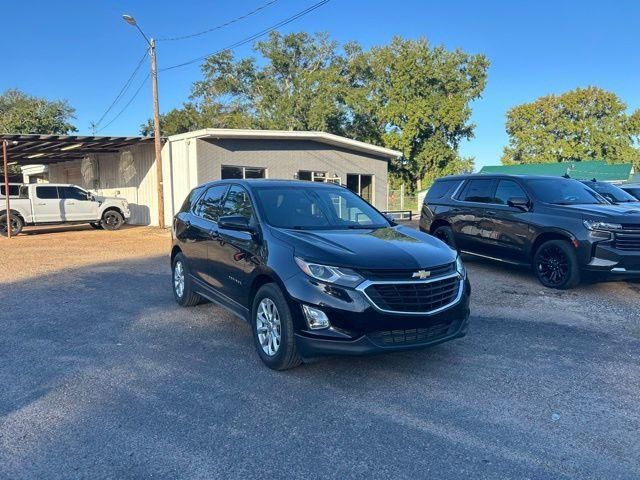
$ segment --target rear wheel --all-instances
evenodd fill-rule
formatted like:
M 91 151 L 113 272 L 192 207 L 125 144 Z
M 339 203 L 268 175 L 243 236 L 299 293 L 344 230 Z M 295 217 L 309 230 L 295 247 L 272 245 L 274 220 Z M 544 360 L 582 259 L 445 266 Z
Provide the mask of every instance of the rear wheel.
M 302 360 L 297 351 L 292 318 L 287 301 L 277 285 L 270 283 L 261 287 L 254 298 L 252 312 L 252 327 L 255 346 L 258 354 L 263 362 L 270 368 L 277 370 L 286 370 L 300 365 Z
M 569 242 L 562 240 L 551 240 L 542 244 L 535 253 L 533 265 L 539 281 L 546 287 L 560 289 L 569 289 L 577 286 L 580 282 L 580 273 L 578 263 L 575 252 Z
M 115 210 L 108 210 L 103 214 L 101 223 L 103 228 L 110 231 L 118 230 L 124 223 L 124 219 L 121 213 Z
M 9 219 L 7 223 L 7 218 L 6 213 L 0 216 L 0 235 L 6 237 L 8 234 L 8 222 L 10 226 L 11 230 L 11 236 L 17 236 L 21 231 L 24 225 L 22 219 L 18 216 L 14 214 L 10 214 Z
M 189 271 L 186 257 L 182 253 L 178 253 L 175 257 L 172 264 L 172 281 L 174 297 L 177 303 L 182 306 L 185 307 L 195 306 L 201 302 L 202 298 L 199 294 L 192 291 L 192 283 L 189 275 Z
M 434 236 L 439 239 L 445 243 L 450 247 L 455 250 L 456 248 L 457 250 L 453 231 L 450 226 L 446 225 L 438 227 L 434 230 L 433 235 Z

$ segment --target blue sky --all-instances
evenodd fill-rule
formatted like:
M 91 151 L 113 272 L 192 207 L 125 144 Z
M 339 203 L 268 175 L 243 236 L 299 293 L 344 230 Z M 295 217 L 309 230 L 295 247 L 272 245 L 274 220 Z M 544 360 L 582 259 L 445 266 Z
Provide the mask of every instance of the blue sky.
M 473 120 L 477 125 L 474 139 L 462 146 L 463 154 L 475 156 L 477 166 L 497 164 L 507 139 L 504 129 L 505 113 L 511 106 L 551 93 L 559 93 L 580 86 L 595 85 L 616 92 L 631 109 L 640 108 L 640 2 L 628 0 L 610 2 L 580 1 L 495 2 L 483 1 L 434 2 L 410 0 L 392 2 L 376 0 L 333 0 L 320 9 L 285 27 L 282 31 L 327 31 L 338 41 L 357 40 L 366 47 L 387 43 L 395 34 L 411 38 L 426 37 L 431 43 L 487 55 L 491 62 L 488 84 L 482 99 L 473 104 Z M 77 109 L 76 122 L 81 134 L 90 134 L 89 123 L 99 118 L 115 97 L 144 53 L 143 40 L 133 28 L 122 21 L 121 13 L 133 14 L 147 34 L 158 38 L 186 34 L 212 27 L 264 4 L 266 0 L 228 0 L 82 1 L 41 1 L 3 2 L 3 62 L 0 78 L 0 90 L 19 88 L 33 95 L 66 99 Z M 161 68 L 212 52 L 263 29 L 313 4 L 316 0 L 280 0 L 252 17 L 222 30 L 187 41 L 158 43 L 158 61 Z M 162 73 L 159 81 L 161 112 L 179 106 L 188 96 L 192 82 L 200 77 L 199 65 L 195 65 Z M 151 111 L 150 87 L 147 83 L 125 112 L 99 134 L 134 135 Z M 104 120 L 103 125 L 119 112 L 130 97 L 126 95 Z M 146 71 L 135 79 L 130 96 L 143 78 Z M 250 54 L 250 47 L 236 49 L 238 55 Z

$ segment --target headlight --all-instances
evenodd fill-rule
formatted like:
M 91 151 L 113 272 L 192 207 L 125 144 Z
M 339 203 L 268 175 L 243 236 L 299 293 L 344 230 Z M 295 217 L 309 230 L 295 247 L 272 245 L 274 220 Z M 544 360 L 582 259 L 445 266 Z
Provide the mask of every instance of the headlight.
M 622 225 L 618 224 L 592 220 L 584 220 L 583 223 L 585 227 L 589 230 L 617 230 L 622 229 Z
M 350 269 L 341 267 L 330 266 L 307 262 L 295 256 L 294 258 L 297 264 L 303 272 L 312 278 L 326 282 L 345 286 L 354 287 L 361 283 L 365 279 L 356 272 Z
M 466 275 L 466 270 L 460 256 L 459 255 L 456 259 L 456 270 L 459 275 L 464 278 Z

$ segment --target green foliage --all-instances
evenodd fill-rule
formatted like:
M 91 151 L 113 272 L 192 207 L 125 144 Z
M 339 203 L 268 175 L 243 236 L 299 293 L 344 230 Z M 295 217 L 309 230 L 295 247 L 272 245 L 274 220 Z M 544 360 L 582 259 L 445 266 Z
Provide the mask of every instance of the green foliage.
M 74 118 L 75 110 L 65 101 L 51 101 L 41 98 L 28 95 L 18 90 L 6 90 L 0 97 L 0 133 L 39 134 L 66 134 L 77 131 L 76 127 L 68 122 Z
M 626 106 L 615 94 L 596 87 L 579 88 L 559 95 L 550 95 L 538 98 L 534 102 L 513 107 L 507 114 L 506 130 L 509 136 L 509 145 L 505 147 L 502 159 L 503 164 L 556 162 L 588 160 L 604 160 L 615 163 L 634 162 L 636 166 L 640 166 L 640 151 L 635 146 L 640 134 L 640 109 L 630 115 L 626 114 Z
M 488 61 L 483 55 L 470 55 L 460 51 L 448 51 L 442 47 L 431 47 L 425 39 L 411 40 L 396 38 L 390 44 L 365 51 L 357 43 L 351 42 L 341 47 L 325 34 L 296 33 L 285 35 L 275 32 L 266 41 L 258 42 L 253 47 L 260 58 L 237 58 L 229 51 L 208 57 L 202 66 L 203 79 L 194 84 L 190 103 L 164 115 L 161 124 L 164 135 L 179 133 L 197 128 L 216 127 L 323 131 L 400 150 L 404 158 L 391 166 L 391 172 L 415 187 L 424 179 L 472 169 L 473 160 L 459 157 L 458 148 L 461 141 L 472 138 L 474 125 L 470 123 L 470 103 L 481 95 L 486 83 Z M 141 131 L 146 134 L 153 131 L 147 123 Z

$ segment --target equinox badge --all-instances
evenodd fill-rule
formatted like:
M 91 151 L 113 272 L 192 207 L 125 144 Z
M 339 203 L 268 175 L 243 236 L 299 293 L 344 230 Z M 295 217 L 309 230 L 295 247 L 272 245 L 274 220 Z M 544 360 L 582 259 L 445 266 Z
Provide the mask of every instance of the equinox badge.
M 431 275 L 431 271 L 421 270 L 416 272 L 415 271 L 412 275 L 412 278 L 426 279 L 427 278 Z

